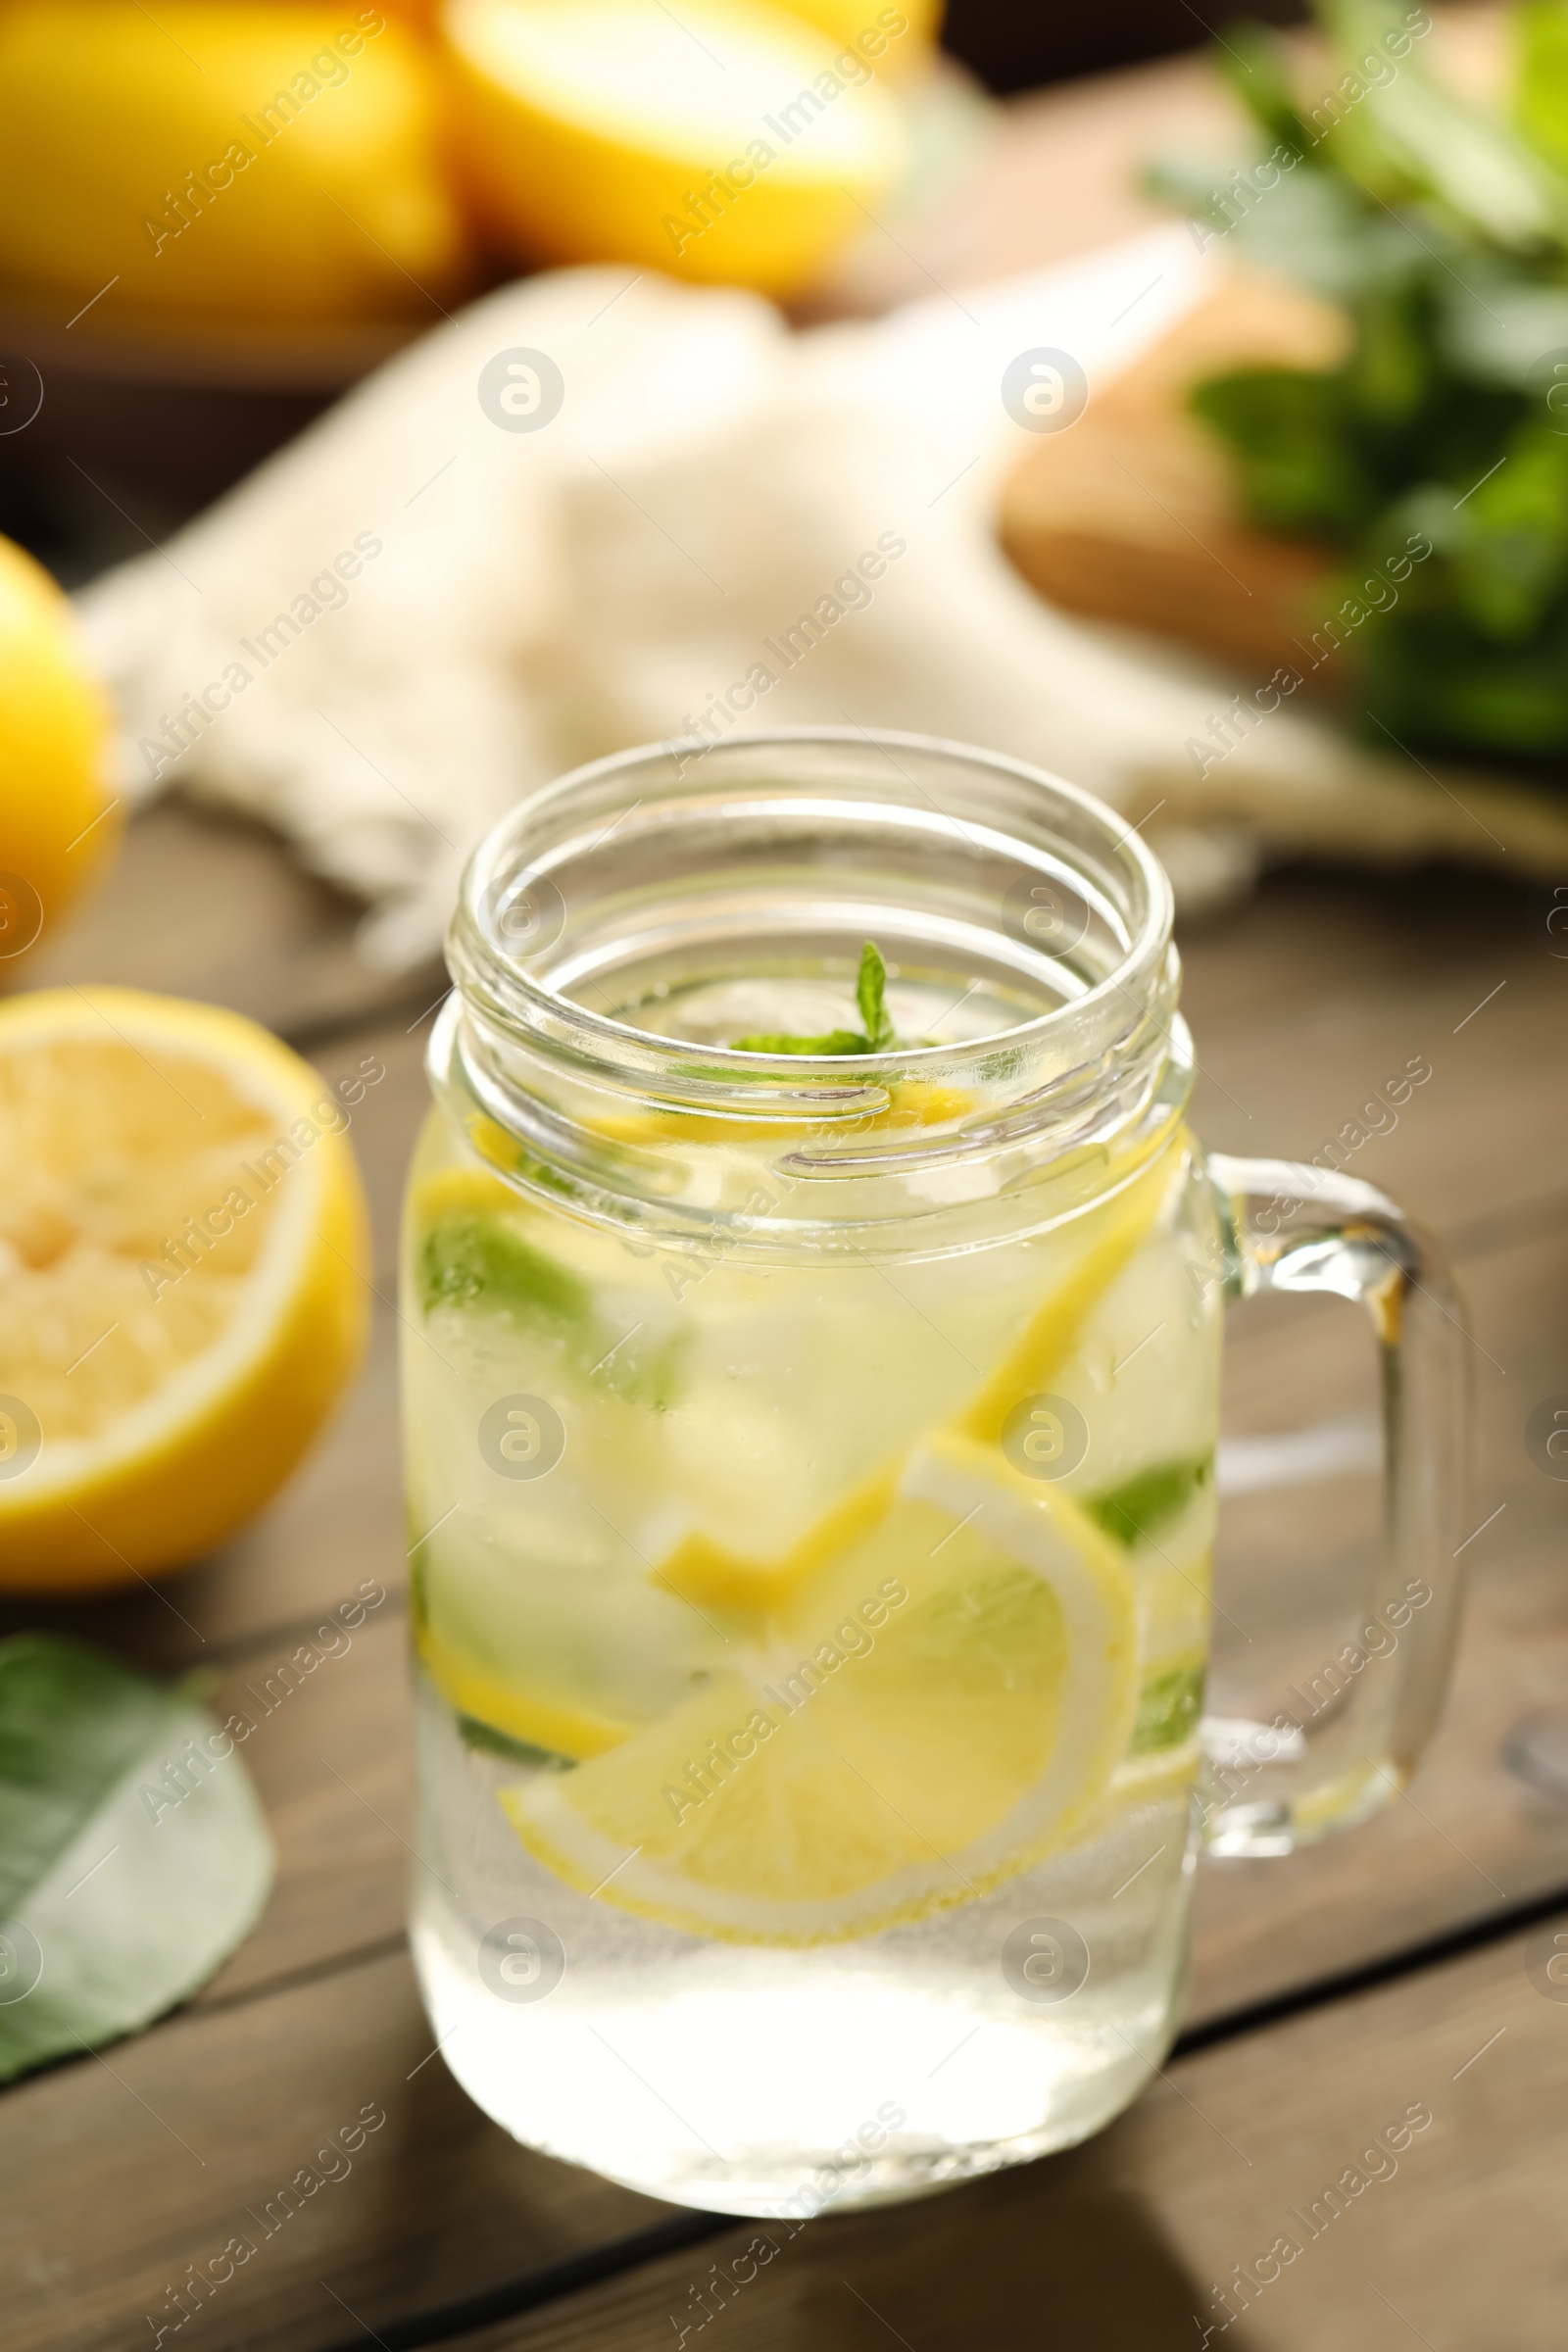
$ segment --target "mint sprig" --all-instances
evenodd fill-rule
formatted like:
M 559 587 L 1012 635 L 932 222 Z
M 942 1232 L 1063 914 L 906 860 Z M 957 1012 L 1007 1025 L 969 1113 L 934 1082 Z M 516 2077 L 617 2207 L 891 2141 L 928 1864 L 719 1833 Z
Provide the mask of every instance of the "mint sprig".
M 837 1030 L 813 1037 L 782 1033 L 759 1033 L 732 1041 L 732 1050 L 758 1053 L 825 1055 L 861 1054 L 895 1050 L 897 1042 L 895 1027 L 885 1003 L 886 964 L 874 942 L 863 943 L 855 992 L 863 1031 Z

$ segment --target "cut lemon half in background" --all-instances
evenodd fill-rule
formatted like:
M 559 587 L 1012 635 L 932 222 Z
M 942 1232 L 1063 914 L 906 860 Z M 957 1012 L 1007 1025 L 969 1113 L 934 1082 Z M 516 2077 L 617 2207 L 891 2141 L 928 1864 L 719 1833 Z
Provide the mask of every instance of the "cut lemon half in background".
M 1138 1698 L 1137 1632 L 1131 1579 L 1117 1549 L 1069 1498 L 1017 1477 L 1004 1461 L 959 1438 L 936 1437 L 914 1451 L 875 1525 L 848 1540 L 770 1628 L 770 1645 L 606 1755 L 501 1792 L 523 1845 L 570 1886 L 668 1926 L 736 1942 L 801 1944 L 859 1936 L 964 1902 L 1069 1841 L 1095 1814 L 1127 1748 Z
M 38 992 L 0 1004 L 0 1585 L 28 1590 L 110 1585 L 189 1562 L 233 1531 L 270 1497 L 299 1458 L 357 1366 L 367 1330 L 368 1250 L 363 1193 L 347 1135 L 344 1095 L 257 1024 L 225 1010 L 118 988 Z
M 890 79 L 905 79 L 928 70 L 943 12 L 940 0 L 901 0 L 897 7 L 883 5 L 881 0 L 784 0 L 790 11 L 809 21 L 832 40 L 837 51 L 857 51 L 873 61 L 876 73 Z
M 441 20 L 450 73 L 454 162 L 489 230 L 521 258 L 554 263 L 618 260 L 699 280 L 736 282 L 782 294 L 807 283 L 840 243 L 865 226 L 863 202 L 875 202 L 903 168 L 906 141 L 901 114 L 861 57 L 836 68 L 833 46 L 812 24 L 758 0 L 685 0 L 675 13 L 652 0 L 450 0 Z

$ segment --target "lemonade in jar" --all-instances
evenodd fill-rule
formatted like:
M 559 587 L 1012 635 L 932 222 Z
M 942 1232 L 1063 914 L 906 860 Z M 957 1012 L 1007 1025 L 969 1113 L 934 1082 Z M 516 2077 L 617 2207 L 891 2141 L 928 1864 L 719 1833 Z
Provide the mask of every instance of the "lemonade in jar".
M 803 2215 L 906 2196 L 1078 2140 L 1128 2102 L 1175 2033 L 1198 1824 L 1223 1303 L 1250 1256 L 1185 1117 L 1192 1074 L 1163 873 L 1137 836 L 1092 800 L 1010 762 L 910 739 L 810 732 L 608 760 L 529 799 L 475 856 L 451 940 L 455 987 L 431 1043 L 432 1110 L 411 1170 L 404 1244 L 405 1406 L 421 1793 L 414 1948 L 443 2056 L 476 2100 L 524 2141 L 662 2196 L 738 2213 Z M 1294 1801 L 1265 1771 L 1231 1820 L 1286 1822 Z M 1352 1815 L 1362 1795 L 1342 1789 L 1318 1810 Z

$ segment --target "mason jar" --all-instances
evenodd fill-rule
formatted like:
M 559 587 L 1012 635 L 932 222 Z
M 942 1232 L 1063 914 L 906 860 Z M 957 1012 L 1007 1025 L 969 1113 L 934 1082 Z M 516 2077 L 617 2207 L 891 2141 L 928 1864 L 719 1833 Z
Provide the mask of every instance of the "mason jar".
M 405 1410 L 421 1798 L 413 1943 L 436 2039 L 471 2097 L 522 2141 L 661 2197 L 740 2214 L 803 2216 L 906 2197 L 1078 2141 L 1124 2107 L 1162 2060 L 1181 2017 L 1188 1898 L 1199 1846 L 1275 1855 L 1362 1816 L 1407 1781 L 1439 1704 L 1453 1633 L 1464 1436 L 1459 1310 L 1435 1253 L 1373 1188 L 1318 1168 L 1206 1155 L 1186 1123 L 1193 1072 L 1165 874 L 1135 830 L 1074 787 L 1002 757 L 858 728 L 644 749 L 587 766 L 524 800 L 473 856 L 450 937 L 453 987 L 429 1049 L 434 1102 L 410 1174 L 404 1257 Z M 1363 1298 L 1383 1360 L 1389 1510 L 1363 1608 L 1396 1632 L 1320 1711 L 1264 1689 L 1212 1763 L 1203 1737 L 1221 1335 L 1226 1299 L 1269 1288 Z

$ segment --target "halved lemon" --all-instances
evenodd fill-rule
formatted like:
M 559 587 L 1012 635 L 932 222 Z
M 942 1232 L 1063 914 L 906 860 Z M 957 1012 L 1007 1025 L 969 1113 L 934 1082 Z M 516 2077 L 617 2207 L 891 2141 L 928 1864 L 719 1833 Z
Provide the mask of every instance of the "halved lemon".
M 1099 1807 L 1129 1742 L 1138 1697 L 1137 1626 L 1131 1579 L 1120 1551 L 1068 1497 L 1018 1477 L 1002 1458 L 955 1435 L 931 1438 L 911 1455 L 876 1523 L 852 1536 L 769 1628 L 769 1641 L 670 1714 L 599 1758 L 501 1792 L 527 1850 L 574 1887 L 677 1929 L 738 1942 L 801 1944 L 860 1936 L 968 1900 L 1072 1839 Z
M 358 1364 L 367 1329 L 368 1258 L 363 1193 L 346 1130 L 364 1073 L 333 1086 L 257 1024 L 225 1010 L 122 989 L 69 987 L 0 1004 L 0 1585 L 29 1590 L 112 1585 L 188 1563 L 231 1533 L 270 1498 L 312 1440 Z
M 904 167 L 906 134 L 901 113 L 860 57 L 844 62 L 817 27 L 761 0 L 689 0 L 676 12 L 657 0 L 601 0 L 590 9 L 569 0 L 451 0 L 440 23 L 450 83 L 452 160 L 491 235 L 529 262 L 619 261 L 691 279 L 741 283 L 783 295 L 810 281 L 836 247 L 864 226 L 864 202 L 874 204 Z

